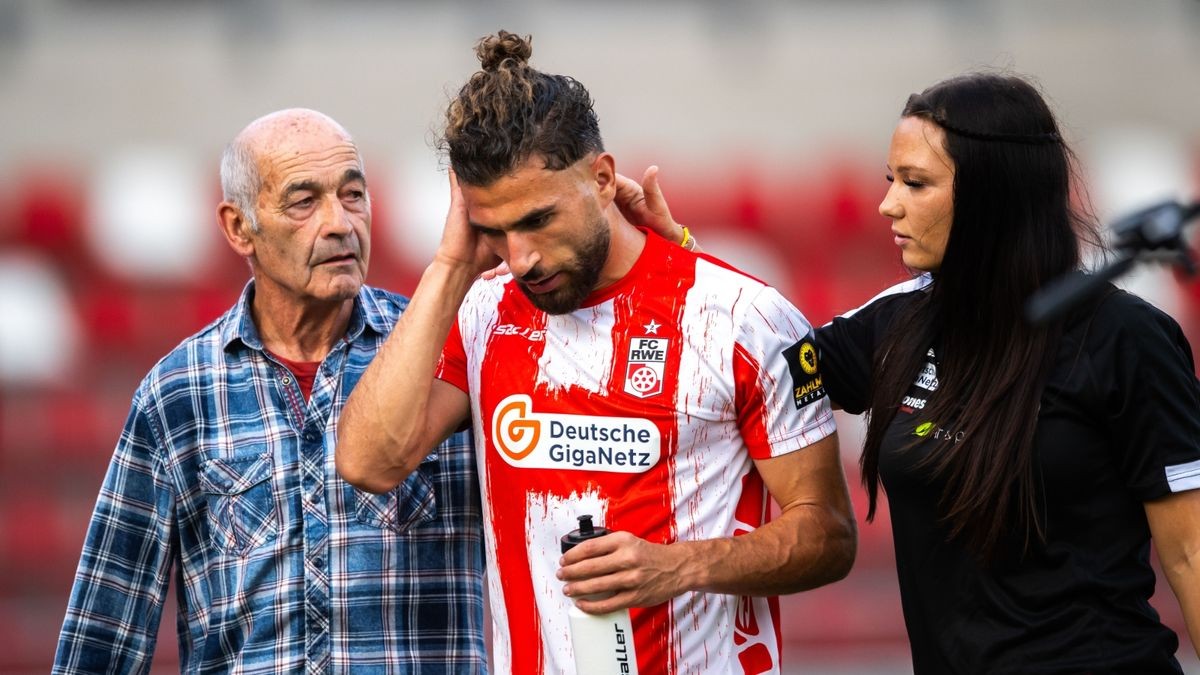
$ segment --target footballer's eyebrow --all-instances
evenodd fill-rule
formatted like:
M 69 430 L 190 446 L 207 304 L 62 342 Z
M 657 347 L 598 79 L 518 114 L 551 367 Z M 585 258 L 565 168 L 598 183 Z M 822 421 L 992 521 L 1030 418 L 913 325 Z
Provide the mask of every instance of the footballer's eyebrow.
M 489 232 L 505 231 L 524 228 L 540 221 L 553 213 L 556 209 L 555 204 L 542 207 L 536 208 L 523 215 L 515 221 L 505 226 L 491 227 L 482 225 L 473 221 L 469 221 L 472 228 Z

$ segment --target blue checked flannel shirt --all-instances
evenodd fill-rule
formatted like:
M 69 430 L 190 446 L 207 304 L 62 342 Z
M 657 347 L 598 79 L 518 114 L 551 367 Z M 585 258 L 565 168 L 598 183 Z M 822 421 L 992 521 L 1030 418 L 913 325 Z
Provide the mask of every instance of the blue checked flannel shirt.
M 485 673 L 482 528 L 476 471 L 468 434 L 457 434 L 436 450 L 401 486 L 381 496 L 358 491 L 335 474 L 333 451 L 337 420 L 347 397 L 405 307 L 405 298 L 366 286 L 359 292 L 347 335 L 323 360 L 307 403 L 290 372 L 265 352 L 249 312 L 253 281 L 233 309 L 162 359 L 140 385 L 102 486 L 85 541 L 55 659 L 54 673 L 144 673 L 149 670 L 169 579 L 176 582 L 181 671 L 187 673 Z

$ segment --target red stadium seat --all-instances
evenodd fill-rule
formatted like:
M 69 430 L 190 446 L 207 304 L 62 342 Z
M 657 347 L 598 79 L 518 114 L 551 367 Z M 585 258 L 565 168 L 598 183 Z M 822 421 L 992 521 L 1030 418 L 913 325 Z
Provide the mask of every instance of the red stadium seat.
M 82 231 L 84 200 L 79 178 L 68 169 L 32 166 L 20 169 L 11 195 L 9 224 L 16 243 L 44 251 L 55 256 L 77 257 L 82 245 Z

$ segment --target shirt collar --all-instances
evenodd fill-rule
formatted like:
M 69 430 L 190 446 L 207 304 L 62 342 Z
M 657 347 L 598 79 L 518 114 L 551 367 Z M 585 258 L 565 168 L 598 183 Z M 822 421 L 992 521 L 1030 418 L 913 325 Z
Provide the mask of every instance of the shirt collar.
M 221 326 L 222 343 L 226 351 L 232 350 L 237 343 L 253 349 L 262 351 L 263 347 L 259 333 L 253 319 L 251 305 L 254 295 L 255 282 L 252 278 L 244 288 L 239 299 Z M 351 342 L 358 340 L 366 327 L 381 335 L 386 335 L 389 330 L 384 312 L 375 296 L 365 284 L 358 291 L 352 312 L 346 337 Z

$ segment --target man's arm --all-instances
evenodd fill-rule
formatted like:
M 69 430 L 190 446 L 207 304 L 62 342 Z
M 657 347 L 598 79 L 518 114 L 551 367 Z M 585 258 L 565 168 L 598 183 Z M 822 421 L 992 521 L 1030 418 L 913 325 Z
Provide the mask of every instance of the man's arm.
M 172 566 L 177 559 L 175 521 L 175 492 L 157 454 L 158 443 L 139 398 L 135 402 L 111 461 L 88 528 L 59 638 L 52 673 L 108 672 L 137 673 L 149 672 Z
M 1200 657 L 1200 490 L 1190 490 L 1174 494 L 1144 504 L 1155 548 L 1158 553 L 1161 567 L 1178 602 L 1186 623 L 1190 639 L 1196 652 Z
M 781 516 L 744 536 L 656 545 L 622 531 L 581 543 L 563 556 L 559 578 L 567 583 L 563 592 L 572 597 L 601 593 L 616 593 L 605 600 L 576 600 L 579 609 L 592 613 L 603 613 L 622 608 L 652 606 L 689 591 L 745 595 L 779 595 L 811 589 L 843 578 L 849 571 L 856 555 L 856 526 L 839 455 L 836 433 L 802 449 L 771 459 L 754 460 L 769 492 L 782 508 Z
M 349 397 L 339 424 L 335 458 L 338 473 L 354 486 L 373 492 L 385 492 L 402 482 L 435 446 L 463 424 L 469 413 L 469 398 L 462 390 L 434 378 L 436 365 L 460 306 L 478 271 L 494 265 L 495 257 L 470 227 L 455 176 L 451 173 L 451 204 L 439 250 L 423 275 L 408 306 L 385 343 Z

